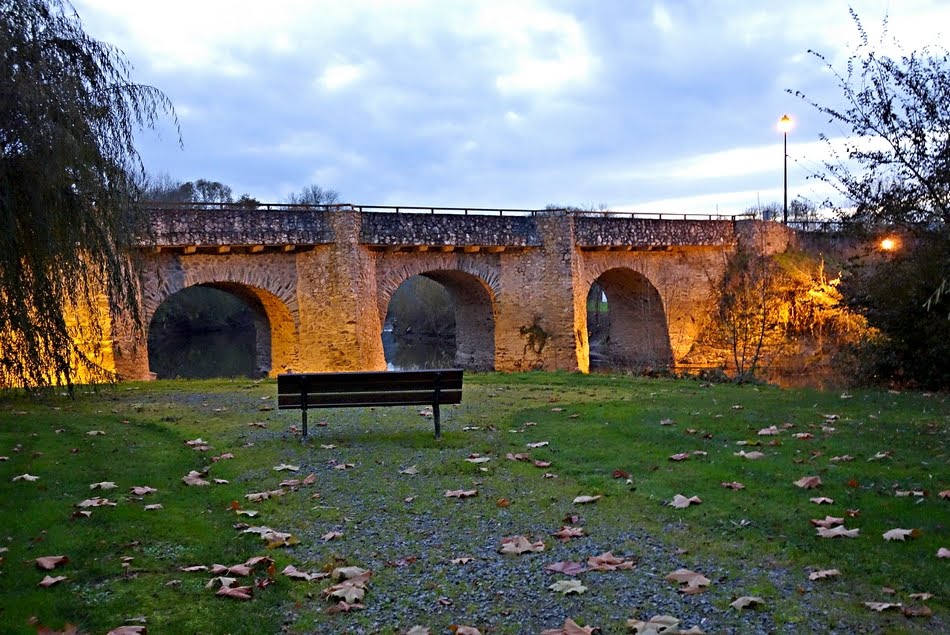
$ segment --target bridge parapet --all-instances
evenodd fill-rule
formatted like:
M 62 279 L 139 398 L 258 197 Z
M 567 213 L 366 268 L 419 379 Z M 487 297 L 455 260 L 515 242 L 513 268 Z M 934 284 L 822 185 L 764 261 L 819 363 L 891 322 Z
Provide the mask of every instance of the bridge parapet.
M 172 203 L 167 206 L 151 206 L 147 208 L 150 219 L 151 235 L 140 239 L 139 245 L 143 247 L 172 247 L 283 245 L 308 246 L 331 243 L 335 239 L 324 209 L 307 207 L 283 209 L 273 206 L 262 209 L 219 206 L 193 205 Z
M 413 247 L 445 246 L 463 248 L 518 248 L 539 247 L 542 243 L 534 218 L 526 216 L 505 216 L 434 214 L 409 214 L 369 212 L 361 214 L 360 242 L 371 247 L 383 248 L 400 246 Z
M 575 221 L 575 239 L 578 247 L 585 250 L 611 249 L 660 250 L 675 247 L 704 247 L 729 245 L 735 241 L 735 223 L 730 220 L 678 220 L 607 217 L 602 218 L 578 216 Z

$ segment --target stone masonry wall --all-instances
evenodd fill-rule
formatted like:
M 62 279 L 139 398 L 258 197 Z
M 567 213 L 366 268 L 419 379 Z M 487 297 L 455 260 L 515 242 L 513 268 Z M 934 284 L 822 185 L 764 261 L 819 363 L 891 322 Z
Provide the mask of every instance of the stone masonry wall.
M 517 247 L 540 246 L 541 242 L 533 217 L 527 216 L 458 215 L 402 213 L 386 213 L 368 212 L 362 214 L 360 240 L 363 244 L 378 245 L 399 245 L 510 246 Z

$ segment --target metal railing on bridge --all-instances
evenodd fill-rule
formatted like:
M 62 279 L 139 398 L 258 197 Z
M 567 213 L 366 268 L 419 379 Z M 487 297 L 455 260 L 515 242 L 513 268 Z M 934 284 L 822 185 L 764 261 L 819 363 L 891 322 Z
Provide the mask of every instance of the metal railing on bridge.
M 430 214 L 473 216 L 513 216 L 517 217 L 538 216 L 554 213 L 570 214 L 578 217 L 694 221 L 730 221 L 754 219 L 754 215 L 749 213 L 731 214 L 708 213 L 628 212 L 623 211 L 562 209 L 551 208 L 541 209 L 402 206 L 339 204 L 315 205 L 308 204 L 266 203 L 249 204 L 245 203 L 163 202 L 144 202 L 141 207 L 150 211 L 180 210 L 186 211 L 354 211 L 365 213 Z

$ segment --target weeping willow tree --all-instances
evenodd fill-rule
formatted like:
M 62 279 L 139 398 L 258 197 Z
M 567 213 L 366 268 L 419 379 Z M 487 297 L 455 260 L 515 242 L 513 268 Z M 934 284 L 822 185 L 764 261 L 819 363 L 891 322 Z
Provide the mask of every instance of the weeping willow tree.
M 117 48 L 89 37 L 72 7 L 65 0 L 0 0 L 0 277 L 0 386 L 43 386 L 62 383 L 71 386 L 79 378 L 104 378 L 110 374 L 94 344 L 108 337 L 108 324 L 96 318 L 106 309 L 113 315 L 122 313 L 137 325 L 135 270 L 130 246 L 144 227 L 142 217 L 136 213 L 137 184 L 145 174 L 134 144 L 134 132 L 153 127 L 166 114 L 177 124 L 171 103 L 158 89 L 131 82 L 131 67 Z

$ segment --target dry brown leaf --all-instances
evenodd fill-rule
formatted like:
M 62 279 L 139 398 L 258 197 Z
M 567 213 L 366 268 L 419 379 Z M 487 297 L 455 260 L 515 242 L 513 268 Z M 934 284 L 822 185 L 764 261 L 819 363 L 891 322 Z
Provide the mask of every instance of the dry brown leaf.
M 428 628 L 416 625 L 407 630 L 403 635 L 430 635 L 430 631 Z
M 294 465 L 283 463 L 273 467 L 273 471 L 295 471 L 293 472 L 299 471 L 300 467 L 299 465 Z
M 541 632 L 541 635 L 591 635 L 594 631 L 599 630 L 597 627 L 586 626 L 582 627 L 572 620 L 573 619 L 567 618 L 561 628 L 551 629 L 547 629 Z
M 938 493 L 938 497 L 942 499 L 950 500 L 950 490 L 943 490 Z
M 680 591 L 686 594 L 692 594 L 701 592 L 711 581 L 703 575 L 684 568 L 680 568 L 672 572 L 665 577 L 666 580 L 682 584 Z
M 693 496 L 688 498 L 680 494 L 676 494 L 668 505 L 680 509 L 689 507 L 692 504 L 701 504 L 702 500 L 697 496 Z
M 147 628 L 142 625 L 124 625 L 109 631 L 106 635 L 143 635 L 147 633 Z
M 192 572 L 207 571 L 208 567 L 204 565 L 194 565 L 190 566 L 180 567 L 179 570 L 183 572 Z
M 614 556 L 610 550 L 602 554 L 588 558 L 587 563 L 588 569 L 596 571 L 603 571 L 626 570 L 632 569 L 635 565 L 635 561 L 631 560 L 626 560 L 620 557 Z
M 245 564 L 236 565 L 229 567 L 218 564 L 212 564 L 211 571 L 212 575 L 217 576 L 224 576 L 226 573 L 228 577 L 233 576 L 239 576 L 243 577 L 249 575 L 251 572 L 251 567 Z
M 833 504 L 834 500 L 830 498 L 826 497 L 815 497 L 808 499 L 813 503 L 821 505 L 822 504 Z
M 57 576 L 53 577 L 48 575 L 46 575 L 37 585 L 46 588 L 52 586 L 68 579 L 66 576 Z
M 739 610 L 745 608 L 764 604 L 765 602 L 762 598 L 755 596 L 742 596 L 730 603 L 730 606 Z
M 479 464 L 491 461 L 491 457 L 478 455 L 479 454 L 474 454 L 465 459 L 465 461 L 475 464 Z
M 356 603 L 363 599 L 366 591 L 365 582 L 357 579 L 345 580 L 327 588 L 322 592 L 327 599 L 334 598 L 350 603 Z
M 456 635 L 481 635 L 480 631 L 474 627 L 462 625 L 456 625 L 454 624 L 449 627 L 452 632 Z
M 732 481 L 734 482 L 721 482 L 721 486 L 728 489 L 737 490 L 741 490 L 746 488 L 743 483 Z
M 545 546 L 543 541 L 538 541 L 533 543 L 525 537 L 521 535 L 507 537 L 502 539 L 499 552 L 505 554 L 521 554 L 529 552 L 540 552 L 544 550 Z
M 877 612 L 882 612 L 886 610 L 900 609 L 904 606 L 900 603 L 874 602 L 864 602 L 863 604 L 870 609 Z
M 761 429 L 757 432 L 758 436 L 763 436 L 778 435 L 780 432 L 777 426 L 773 425 L 766 428 Z
M 545 566 L 545 570 L 556 573 L 561 573 L 565 575 L 575 576 L 588 570 L 583 564 L 567 561 L 553 563 Z
M 41 569 L 48 570 L 54 570 L 57 566 L 67 564 L 70 559 L 66 556 L 46 556 L 44 557 L 36 558 L 35 561 L 36 565 Z
M 456 558 L 450 560 L 450 563 L 454 565 L 463 565 L 468 563 L 474 561 L 474 558 L 465 556 Z
M 809 580 L 813 581 L 838 576 L 842 574 L 838 569 L 830 569 L 828 570 L 821 570 L 813 572 L 809 575 Z
M 801 488 L 806 489 L 812 489 L 820 486 L 822 482 L 819 476 L 806 476 L 794 482 L 795 485 Z
M 105 498 L 97 497 L 98 498 L 87 499 L 77 504 L 76 507 L 83 508 L 81 509 L 92 507 L 99 507 L 116 506 L 116 503 L 112 502 Z
M 143 496 L 148 494 L 157 493 L 158 491 L 157 489 L 147 486 L 136 486 L 129 489 L 134 496 Z
M 542 441 L 540 442 L 528 443 L 527 442 L 526 447 L 533 449 L 534 449 L 547 446 L 550 443 L 547 441 Z
M 566 526 L 563 526 L 559 531 L 551 534 L 563 542 L 568 542 L 571 538 L 582 537 L 585 535 L 583 528 Z
M 155 503 L 157 504 L 149 504 L 144 506 L 144 510 L 149 511 L 154 511 L 163 509 L 163 505 L 159 503 Z
M 548 589 L 557 592 L 561 593 L 564 595 L 575 594 L 579 595 L 582 594 L 588 590 L 579 580 L 573 579 L 567 580 L 559 580 L 548 586 Z
M 811 524 L 817 527 L 830 528 L 844 523 L 844 519 L 830 516 L 827 516 L 823 519 L 810 519 Z
M 854 460 L 854 457 L 847 455 L 843 455 L 839 456 L 835 456 L 828 459 L 832 462 L 849 462 Z
M 506 459 L 514 461 L 531 461 L 530 455 L 523 453 L 506 453 Z
M 207 486 L 211 483 L 203 478 L 204 474 L 194 470 L 193 470 L 181 479 L 186 485 L 193 486 Z
M 545 468 L 549 467 L 553 464 L 549 461 L 534 460 L 533 462 L 532 462 L 535 467 L 541 468 Z
M 669 460 L 678 462 L 689 459 L 690 454 L 687 452 L 684 452 L 675 454 L 669 456 Z
M 734 456 L 738 456 L 750 460 L 757 460 L 763 458 L 765 455 L 761 452 L 757 451 L 747 452 L 741 450 L 737 453 L 734 453 Z
M 920 593 L 910 593 L 908 597 L 915 600 L 921 601 L 925 601 L 930 599 L 934 597 L 933 593 L 925 592 Z
M 830 538 L 843 537 L 854 538 L 858 536 L 861 529 L 857 528 L 849 530 L 844 527 L 844 525 L 840 525 L 832 528 L 819 527 L 817 530 L 817 536 L 825 538 Z
M 924 605 L 919 606 L 910 606 L 902 608 L 902 612 L 905 617 L 930 617 L 933 615 L 933 611 L 928 607 Z
M 938 548 L 937 554 L 937 558 L 943 559 L 946 558 L 950 558 L 950 549 L 943 547 Z
M 444 495 L 445 497 L 464 498 L 474 497 L 477 496 L 478 492 L 477 490 L 447 490 Z
M 253 586 L 222 586 L 216 593 L 217 596 L 228 597 L 234 599 L 245 601 L 252 599 Z
M 28 474 L 29 473 L 25 473 L 20 475 L 14 476 L 12 479 L 13 482 L 22 481 L 32 482 L 33 481 L 39 480 L 40 477 Z
M 327 533 L 320 536 L 325 542 L 327 542 L 343 537 L 343 533 L 336 531 L 331 531 Z
M 914 537 L 914 530 L 907 529 L 895 528 L 884 533 L 883 537 L 885 541 L 904 541 L 906 537 Z
M 572 502 L 575 504 L 587 504 L 595 502 L 603 497 L 600 495 L 581 495 L 574 498 Z
M 419 471 L 416 465 L 415 465 L 410 466 L 410 467 L 400 471 L 399 473 L 402 474 L 409 475 L 413 475 L 418 474 Z
M 348 613 L 357 610 L 361 610 L 365 608 L 364 604 L 355 603 L 351 604 L 341 600 L 337 604 L 332 606 L 327 609 L 327 614 Z
M 89 486 L 91 490 L 99 489 L 104 490 L 108 490 L 117 488 L 116 483 L 109 481 L 105 481 L 103 482 L 93 483 Z

